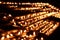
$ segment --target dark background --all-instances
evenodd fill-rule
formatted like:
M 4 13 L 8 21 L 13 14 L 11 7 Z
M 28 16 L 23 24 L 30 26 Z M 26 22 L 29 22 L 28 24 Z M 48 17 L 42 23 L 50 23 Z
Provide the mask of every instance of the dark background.
M 4 1 L 11 1 L 15 2 L 13 1 L 18 2 L 40 2 L 49 3 L 60 9 L 60 0 L 3 0 Z M 47 39 L 48 40 L 60 40 L 60 25 L 54 32 L 54 33 L 50 35 Z M 59 19 L 58 18 L 58 20 L 59 20 Z M 1 1 L 2 1 L 2 0 L 1 0 Z

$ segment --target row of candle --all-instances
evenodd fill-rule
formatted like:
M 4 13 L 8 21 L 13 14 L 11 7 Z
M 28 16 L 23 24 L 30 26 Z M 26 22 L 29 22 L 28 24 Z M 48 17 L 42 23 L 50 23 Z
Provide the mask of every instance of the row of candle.
M 2 33 L 2 37 L 1 37 L 1 40 L 9 40 L 15 37 L 15 36 L 20 36 L 20 37 L 23 37 L 24 39 L 23 40 L 31 39 L 32 40 L 34 39 L 34 37 L 36 36 L 36 32 L 34 32 L 36 29 L 37 31 L 40 30 L 40 33 L 44 33 L 44 34 L 49 35 L 58 27 L 59 24 L 58 22 L 56 24 L 53 24 L 53 21 L 49 21 L 49 20 L 41 20 L 33 24 L 32 24 L 30 26 L 28 26 L 26 28 L 28 27 L 29 29 L 28 30 L 26 29 L 26 30 L 12 30 L 7 32 L 7 33 Z M 29 36 L 25 34 L 27 34 L 27 32 L 29 32 L 29 30 L 33 30 L 33 35 L 30 34 Z M 18 38 L 22 40 L 21 38 Z M 36 25 L 35 27 L 34 25 Z M 42 29 L 40 29 L 41 27 Z M 32 29 L 29 28 L 32 28 Z M 47 25 L 47 24 L 49 24 Z M 14 35 L 16 35 L 14 36 Z M 27 37 L 25 38 L 25 37 Z M 26 38 L 28 38 L 26 39 Z M 38 24 L 39 24 L 39 25 Z M 38 25 L 38 26 L 37 26 Z M 42 27 L 43 27 L 43 28 Z M 13 34 L 12 34 L 13 33 Z M 16 40 L 16 39 L 15 40 Z
M 51 16 L 53 16 L 57 18 L 60 18 L 60 12 L 58 13 Z
M 51 10 L 55 11 L 53 10 L 58 11 L 59 11 L 59 9 L 53 6 L 52 7 L 48 6 L 46 8 L 45 4 L 44 6 L 40 6 L 34 7 L 35 6 L 29 7 L 18 7 L 18 5 L 14 6 L 15 5 L 10 5 L 7 7 L 12 8 L 14 8 L 14 10 L 37 10 L 48 11 L 53 11 Z
M 43 5 L 41 4 L 48 5 L 50 4 L 48 3 L 37 3 L 39 2 L 35 3 L 29 3 L 31 2 L 26 3 L 14 2 L 6 2 L 0 1 L 0 4 L 15 4 L 26 5 L 32 5 L 32 4 L 36 5 L 37 4 L 38 5 L 39 4 Z
M 40 9 L 42 7 L 43 8 L 45 6 L 46 9 L 47 7 L 58 11 L 59 9 L 49 4 L 49 3 L 17 3 L 17 2 L 0 2 L 0 4 L 11 4 L 11 5 L 9 5 L 10 8 L 14 7 L 15 9 L 14 10 L 31 10 L 31 9 Z M 32 8 L 17 8 L 18 7 L 18 4 L 20 5 L 31 5 Z M 14 6 L 14 3 L 16 6 Z M 46 7 L 46 6 L 48 6 Z M 13 4 L 13 5 L 12 5 Z M 34 7 L 35 7 L 35 8 Z M 45 9 L 44 9 L 45 10 Z
M 38 21 L 39 20 L 49 17 L 51 17 L 49 16 L 56 14 L 53 12 L 51 13 L 50 13 L 43 15 L 32 18 L 28 19 L 27 20 L 18 22 L 18 24 L 20 24 L 22 26 L 26 26 L 33 23 Z
M 37 36 L 38 33 L 42 33 L 48 36 L 59 26 L 59 22 L 55 22 L 48 19 L 46 20 L 45 18 L 50 17 L 50 16 L 55 16 L 55 17 L 58 16 L 59 17 L 59 12 L 55 12 L 55 11 L 54 12 L 46 12 L 48 10 L 48 11 L 52 11 L 52 9 L 55 10 L 59 11 L 59 9 L 55 8 L 54 6 L 48 4 L 48 3 L 17 3 L 17 2 L 0 2 L 0 4 L 9 4 L 8 6 L 11 8 L 14 7 L 14 11 L 16 9 L 18 10 L 19 9 L 19 10 L 35 10 L 36 9 L 38 10 L 39 9 L 39 10 L 43 10 L 43 12 L 39 12 L 39 13 L 27 14 L 27 15 L 23 15 L 23 16 L 17 16 L 17 17 L 15 17 L 12 19 L 12 21 L 10 21 L 10 24 L 12 24 L 13 27 L 18 27 L 18 29 L 15 29 L 15 30 L 10 30 L 10 31 L 4 32 L 1 34 L 0 40 L 44 40 L 44 37 L 41 37 L 40 39 L 37 38 L 35 39 L 36 36 Z M 20 5 L 31 5 L 32 7 L 29 8 L 29 7 L 23 8 L 21 7 L 21 8 L 18 7 L 18 4 Z M 2 18 L 6 19 L 13 16 L 10 14 L 8 16 L 5 16 Z M 31 33 L 28 34 L 28 32 L 30 32 L 30 31 L 34 31 Z M 19 29 L 22 26 L 23 29 Z M 17 5 L 17 6 L 13 6 L 13 5 Z M 11 4 L 12 6 L 9 5 Z M 45 6 L 47 6 L 46 8 Z M 34 6 L 36 6 L 34 7 Z M 41 7 L 41 6 L 43 6 Z M 32 5 L 31 4 L 32 4 Z M 18 24 L 19 24 L 19 25 Z M 24 29 L 25 28 L 25 29 Z
M 46 33 L 45 34 L 49 36 L 49 35 L 53 33 L 56 28 L 57 30 L 58 25 L 59 27 L 59 22 L 56 22 L 55 25 L 52 26 L 51 24 L 52 27 L 49 28 L 51 29 L 47 28 L 50 30 L 46 31 Z

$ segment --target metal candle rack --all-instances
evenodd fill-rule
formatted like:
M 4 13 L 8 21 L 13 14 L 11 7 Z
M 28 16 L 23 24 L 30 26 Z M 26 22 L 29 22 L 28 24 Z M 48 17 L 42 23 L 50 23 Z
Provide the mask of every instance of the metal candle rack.
M 8 8 L 12 9 L 12 10 L 19 10 L 19 11 L 22 11 L 23 10 L 23 11 L 30 11 L 34 13 L 29 13 L 25 15 L 22 15 L 22 16 L 15 16 L 14 18 L 11 14 L 8 14 L 7 16 L 4 16 L 2 17 L 2 20 L 8 20 L 10 17 L 13 17 L 12 20 L 9 21 L 9 23 L 7 24 L 6 27 L 7 25 L 11 25 L 13 27 L 17 28 L 13 30 L 10 30 L 5 32 L 6 31 L 1 29 L 0 31 L 3 31 L 3 32 L 1 32 L 1 35 L 0 35 L 0 40 L 45 40 L 44 37 L 42 34 L 44 34 L 44 35 L 48 36 L 54 32 L 55 29 L 59 26 L 59 22 L 55 22 L 56 21 L 50 20 L 45 18 L 51 17 L 51 16 L 54 16 L 54 17 L 60 18 L 60 16 L 59 16 L 60 14 L 59 13 L 60 13 L 60 10 L 59 9 L 49 4 L 49 3 L 21 3 L 19 2 L 18 4 L 17 2 L 3 2 L 4 1 L 0 2 L 0 5 L 7 5 Z M 41 12 L 39 11 L 39 12 L 36 12 L 36 10 L 41 10 Z M 33 10 L 35 10 L 34 12 Z M 17 14 L 19 14 L 17 13 Z M 38 36 L 39 35 L 39 36 Z M 37 36 L 38 36 L 38 37 Z

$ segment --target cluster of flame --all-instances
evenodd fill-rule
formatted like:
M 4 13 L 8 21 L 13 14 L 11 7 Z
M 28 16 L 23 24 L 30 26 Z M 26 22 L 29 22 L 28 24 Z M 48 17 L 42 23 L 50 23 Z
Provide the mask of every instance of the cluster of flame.
M 18 29 L 12 30 L 5 32 L 0 35 L 0 37 L 1 35 L 0 40 L 44 40 L 43 36 L 42 38 L 41 36 L 39 39 L 35 37 L 39 34 L 37 33 L 41 33 L 44 34 L 48 36 L 59 26 L 59 22 L 54 22 L 53 20 L 45 19 L 46 18 L 52 16 L 59 18 L 60 18 L 59 16 L 60 14 L 59 13 L 59 9 L 58 9 L 55 7 L 47 3 L 24 3 L 10 2 L 0 2 L 0 4 L 9 4 L 8 7 L 10 8 L 14 8 L 14 10 L 42 10 L 42 12 L 35 13 L 37 12 L 34 13 L 21 16 L 18 16 L 14 17 L 14 20 L 13 18 L 11 22 L 10 20 L 10 24 L 14 27 L 18 27 Z M 32 7 L 18 7 L 19 4 L 20 6 L 23 5 L 28 5 L 26 6 L 30 5 Z M 4 15 L 3 19 L 7 19 L 6 15 L 5 17 Z M 29 33 L 29 36 L 27 33 L 29 32 L 32 31 L 32 34 Z M 7 16 L 12 17 L 12 15 L 10 14 Z M 17 6 L 14 6 L 15 5 Z M 46 6 L 47 6 L 47 7 L 46 8 Z

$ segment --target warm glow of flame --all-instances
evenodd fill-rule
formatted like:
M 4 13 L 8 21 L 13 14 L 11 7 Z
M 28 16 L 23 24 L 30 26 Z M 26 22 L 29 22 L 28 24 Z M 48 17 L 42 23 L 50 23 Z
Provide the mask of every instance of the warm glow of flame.
M 6 32 L 4 32 L 0 35 L 2 36 L 0 39 L 3 40 L 11 40 L 9 39 L 16 40 L 44 40 L 44 37 L 38 38 L 35 39 L 35 36 L 36 38 L 37 34 L 42 33 L 48 36 L 53 33 L 54 30 L 59 26 L 59 22 L 56 22 L 52 20 L 46 19 L 47 18 L 53 16 L 57 18 L 60 18 L 59 9 L 53 6 L 48 3 L 37 3 L 39 2 L 35 3 L 28 3 L 30 2 L 26 3 L 14 2 L 0 2 L 0 4 L 7 4 L 8 6 L 8 8 L 13 8 L 13 10 L 17 10 L 22 11 L 22 10 L 26 11 L 30 11 L 33 12 L 25 15 L 19 16 L 14 17 L 10 14 L 7 15 L 9 16 L 3 16 L 3 19 L 6 19 L 10 17 L 13 17 L 13 18 L 10 22 L 10 23 L 12 26 L 18 28 L 14 30 L 10 30 Z M 27 5 L 32 7 L 18 7 L 21 6 L 22 5 L 22 6 Z M 40 10 L 43 12 L 37 12 L 34 10 Z M 31 34 L 28 32 L 32 31 Z M 17 39 L 14 37 L 19 37 Z M 54 11 L 55 9 L 56 11 L 57 12 Z M 19 5 L 20 6 L 18 6 L 18 5 Z M 46 6 L 47 6 L 47 7 L 46 8 Z M 52 11 L 52 9 L 53 9 L 53 10 Z
M 4 40 L 5 37 L 2 37 L 1 40 Z

